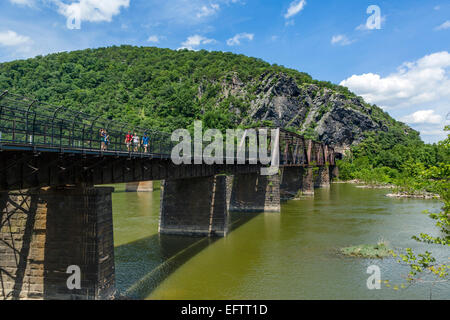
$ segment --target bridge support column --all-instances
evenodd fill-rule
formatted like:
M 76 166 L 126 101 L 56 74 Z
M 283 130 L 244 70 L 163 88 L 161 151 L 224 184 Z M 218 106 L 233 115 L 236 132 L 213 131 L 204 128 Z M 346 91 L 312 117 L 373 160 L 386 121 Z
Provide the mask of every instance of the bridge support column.
M 329 166 L 321 166 L 323 167 L 319 167 L 317 171 L 317 175 L 315 177 L 314 186 L 317 188 L 325 188 L 330 187 L 330 170 Z
M 337 166 L 334 166 L 330 167 L 330 176 L 331 176 L 330 178 L 332 181 L 338 178 L 339 176 L 339 167 Z
M 302 185 L 301 192 L 302 190 L 302 195 L 307 196 L 314 196 L 314 168 L 312 167 L 308 167 L 304 168 L 304 173 L 302 179 Z
M 226 236 L 228 229 L 228 222 L 226 176 L 212 176 L 210 177 L 185 179 L 175 180 L 165 180 L 161 187 L 161 198 L 160 215 L 159 232 L 163 234 L 193 235 L 196 236 Z
M 141 182 L 136 182 L 128 183 L 127 182 L 125 191 L 128 192 L 153 192 L 153 181 L 143 181 Z
M 303 177 L 305 173 L 305 169 L 302 167 L 286 167 L 282 169 L 280 190 L 280 194 L 282 199 L 297 199 L 301 196 Z
M 112 207 L 111 194 L 114 188 L 98 188 L 65 187 L 61 188 L 15 191 L 1 194 L 0 207 L 0 299 L 111 299 L 115 292 L 114 252 L 113 241 Z M 68 289 L 68 283 L 74 284 L 76 288 Z M 79 288 L 76 280 L 79 275 Z
M 253 173 L 251 174 L 238 174 L 230 181 L 231 197 L 229 207 L 229 211 L 244 212 L 281 212 L 280 197 L 280 175 L 268 176 L 262 176 L 257 173 Z

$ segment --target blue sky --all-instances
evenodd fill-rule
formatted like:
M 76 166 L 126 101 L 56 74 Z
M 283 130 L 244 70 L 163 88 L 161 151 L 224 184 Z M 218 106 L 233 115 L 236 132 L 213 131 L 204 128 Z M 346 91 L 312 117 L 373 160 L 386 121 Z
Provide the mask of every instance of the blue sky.
M 393 116 L 420 131 L 423 139 L 428 142 L 435 142 L 446 136 L 443 130 L 450 107 L 450 0 L 398 0 L 394 1 L 336 0 L 157 0 L 0 0 L 0 62 L 8 61 L 56 52 L 124 44 L 161 47 L 175 49 L 181 48 L 229 51 L 261 58 L 267 61 L 309 73 L 315 78 L 344 84 L 370 102 L 381 106 Z M 368 29 L 366 23 L 371 15 L 366 12 L 371 4 L 380 8 L 381 29 Z

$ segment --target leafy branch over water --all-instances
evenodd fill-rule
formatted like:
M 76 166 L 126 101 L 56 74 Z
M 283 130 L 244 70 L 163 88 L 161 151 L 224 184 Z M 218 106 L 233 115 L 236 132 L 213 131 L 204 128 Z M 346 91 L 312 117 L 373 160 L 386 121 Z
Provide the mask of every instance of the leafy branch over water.
M 449 189 L 450 183 L 450 165 L 447 163 L 431 167 L 423 172 L 423 176 L 424 180 L 430 181 L 433 185 L 434 190 L 439 194 L 444 204 L 441 212 L 437 213 L 425 212 L 430 218 L 434 220 L 439 231 L 440 236 L 432 236 L 423 232 L 418 236 L 412 236 L 413 239 L 420 242 L 450 247 L 450 193 Z M 397 254 L 391 251 L 391 254 L 396 258 L 398 258 L 398 262 L 409 266 L 410 270 L 407 277 L 408 283 L 424 282 L 423 277 L 428 274 L 432 276 L 434 280 L 431 280 L 432 286 L 438 282 L 449 281 L 450 263 L 450 257 L 447 258 L 448 262 L 438 262 L 431 252 L 427 251 L 423 253 L 415 253 L 411 248 L 407 248 L 404 253 Z M 450 134 L 446 139 L 438 145 L 448 154 L 450 147 Z M 449 131 L 449 126 L 445 129 Z
M 353 148 L 344 160 L 338 162 L 340 170 L 340 179 L 345 180 L 357 179 L 369 185 L 382 185 L 393 184 L 398 195 L 403 193 L 411 195 L 432 193 L 439 195 L 444 204 L 440 213 L 424 212 L 435 221 L 438 229 L 438 236 L 434 236 L 424 233 L 411 237 L 416 241 L 433 245 L 450 246 L 450 134 L 441 143 L 430 145 L 419 142 L 415 139 L 409 138 L 405 140 L 399 140 L 400 134 L 394 131 L 377 135 L 369 134 L 366 140 L 359 145 Z M 436 283 L 449 281 L 450 265 L 450 257 L 445 261 L 438 261 L 430 251 L 416 253 L 410 247 L 401 252 L 388 251 L 400 263 L 408 266 L 410 270 L 406 277 L 408 286 L 417 283 L 431 283 L 433 287 Z M 393 285 L 386 279 L 385 286 L 397 290 L 407 287 L 407 284 Z M 445 130 L 450 132 L 450 127 L 446 126 Z

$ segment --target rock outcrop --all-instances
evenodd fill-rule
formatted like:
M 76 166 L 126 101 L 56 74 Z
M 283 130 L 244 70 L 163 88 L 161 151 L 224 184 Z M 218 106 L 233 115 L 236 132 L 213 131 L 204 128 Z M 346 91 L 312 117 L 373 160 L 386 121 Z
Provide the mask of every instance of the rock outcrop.
M 243 125 L 259 121 L 270 121 L 273 125 L 292 129 L 312 135 L 317 139 L 335 147 L 343 152 L 352 145 L 360 142 L 364 137 L 364 133 L 368 131 L 388 131 L 389 116 L 379 108 L 365 103 L 361 97 L 347 96 L 339 92 L 313 84 L 306 84 L 298 86 L 295 80 L 285 74 L 263 74 L 258 80 L 246 85 L 233 74 L 231 83 L 223 83 L 223 94 L 225 98 L 231 95 L 245 100 L 249 95 L 253 98 L 248 99 L 250 104 L 248 115 L 242 121 Z M 248 92 L 250 87 L 254 92 Z

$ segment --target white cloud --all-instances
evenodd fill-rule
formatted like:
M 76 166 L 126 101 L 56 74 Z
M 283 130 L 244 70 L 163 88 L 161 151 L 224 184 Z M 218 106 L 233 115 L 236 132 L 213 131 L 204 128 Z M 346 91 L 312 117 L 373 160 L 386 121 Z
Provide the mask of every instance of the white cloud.
M 446 21 L 442 24 L 439 26 L 434 29 L 438 31 L 443 30 L 450 29 L 450 20 L 448 20 Z
M 11 47 L 23 45 L 28 45 L 32 43 L 32 41 L 29 37 L 17 34 L 15 31 L 9 30 L 8 31 L 0 32 L 0 45 L 3 46 Z
M 437 11 L 440 10 L 441 7 L 439 6 L 435 6 L 434 9 L 435 10 Z
M 130 0 L 78 0 L 69 4 L 66 3 L 61 0 L 52 0 L 58 7 L 58 12 L 63 15 L 68 19 L 68 23 L 74 21 L 79 25 L 82 21 L 96 22 L 100 22 L 104 21 L 108 22 L 112 21 L 112 17 L 119 14 L 122 8 L 126 8 L 129 7 Z
M 445 51 L 426 56 L 414 62 L 408 62 L 399 67 L 397 72 L 389 75 L 384 78 L 377 74 L 370 73 L 359 75 L 354 75 L 347 79 L 341 82 L 341 85 L 346 86 L 358 94 L 363 96 L 368 102 L 387 106 L 391 108 L 396 107 L 404 107 L 431 102 L 445 98 L 450 98 L 450 81 L 447 69 L 450 67 L 450 54 Z
M 213 15 L 220 10 L 220 6 L 217 4 L 211 4 L 208 6 L 205 5 L 201 7 L 199 12 L 196 14 L 197 18 L 201 18 Z
M 364 98 L 367 102 L 379 105 L 386 109 L 404 116 L 400 118 L 420 130 L 425 136 L 425 132 L 437 131 L 439 125 L 438 118 L 443 126 L 443 119 L 450 109 L 450 53 L 446 51 L 431 54 L 423 57 L 413 62 L 407 62 L 401 65 L 397 71 L 384 77 L 378 74 L 370 73 L 352 76 L 340 83 Z M 404 115 L 406 111 L 413 114 Z M 444 137 L 442 132 L 440 138 Z
M 151 36 L 146 40 L 149 42 L 158 43 L 160 40 L 158 36 L 157 35 L 153 35 Z
M 401 121 L 405 122 L 409 124 L 440 124 L 443 122 L 443 118 L 441 115 L 435 114 L 435 110 L 420 110 L 412 114 L 405 116 L 401 118 Z
M 230 46 L 240 45 L 241 44 L 241 40 L 245 40 L 252 41 L 254 38 L 254 34 L 246 33 L 239 33 L 241 34 L 236 34 L 234 37 L 227 40 L 227 45 Z
M 35 3 L 34 2 L 36 1 L 32 0 L 9 0 L 10 2 L 14 4 L 27 6 L 32 7 L 33 7 Z
M 284 14 L 285 19 L 288 19 L 296 15 L 303 10 L 307 3 L 306 4 L 306 0 L 298 0 L 291 2 L 291 3 L 285 15 Z
M 332 37 L 331 42 L 334 45 L 339 45 L 344 46 L 349 45 L 354 42 L 354 40 L 350 40 L 346 35 L 336 35 Z
M 181 49 L 196 50 L 200 45 L 207 44 L 211 44 L 216 42 L 217 41 L 213 39 L 209 39 L 200 35 L 195 35 L 188 37 L 187 40 L 182 43 L 182 47 L 178 48 Z

